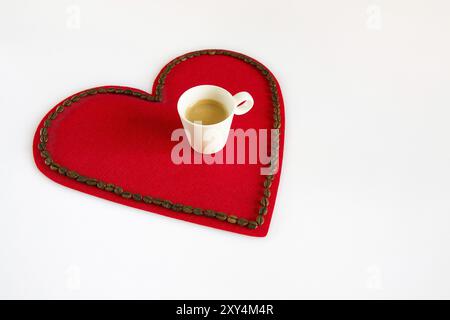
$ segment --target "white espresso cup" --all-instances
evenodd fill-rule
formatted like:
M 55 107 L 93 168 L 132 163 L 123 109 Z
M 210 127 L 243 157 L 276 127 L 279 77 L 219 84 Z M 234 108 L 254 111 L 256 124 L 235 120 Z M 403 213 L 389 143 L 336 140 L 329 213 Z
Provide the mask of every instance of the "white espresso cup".
M 211 154 L 220 151 L 225 145 L 227 141 L 232 121 L 234 115 L 241 115 L 246 113 L 253 107 L 254 101 L 251 95 L 246 92 L 240 92 L 233 95 L 226 90 L 220 87 L 212 85 L 200 85 L 191 88 L 184 92 L 180 97 L 177 104 L 178 112 L 184 128 L 186 135 L 191 146 L 196 151 L 205 154 Z M 214 100 L 222 104 L 226 109 L 228 116 L 220 122 L 214 124 L 206 125 L 199 123 L 189 121 L 186 117 L 186 113 L 187 109 L 199 101 L 205 99 Z

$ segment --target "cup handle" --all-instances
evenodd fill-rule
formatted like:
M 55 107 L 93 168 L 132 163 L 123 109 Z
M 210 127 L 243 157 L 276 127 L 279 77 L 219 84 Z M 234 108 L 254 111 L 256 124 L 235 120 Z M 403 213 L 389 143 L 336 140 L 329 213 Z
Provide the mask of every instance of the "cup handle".
M 245 114 L 247 112 L 253 107 L 254 103 L 254 101 L 251 95 L 247 92 L 239 92 L 233 96 L 236 102 L 236 106 L 234 109 L 234 114 L 239 115 Z

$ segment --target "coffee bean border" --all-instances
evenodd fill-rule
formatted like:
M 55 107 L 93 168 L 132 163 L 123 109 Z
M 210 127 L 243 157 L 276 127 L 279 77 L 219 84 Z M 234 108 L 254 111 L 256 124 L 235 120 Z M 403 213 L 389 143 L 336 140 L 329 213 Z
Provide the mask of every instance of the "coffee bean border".
M 263 65 L 249 57 L 238 53 L 224 50 L 200 50 L 183 55 L 173 60 L 167 64 L 158 77 L 154 95 L 143 93 L 130 89 L 126 89 L 114 87 L 90 89 L 77 94 L 59 104 L 53 112 L 49 114 L 40 131 L 40 136 L 38 144 L 38 148 L 45 164 L 53 171 L 57 171 L 58 173 L 76 181 L 114 194 L 123 198 L 138 202 L 143 202 L 147 204 L 153 204 L 177 212 L 213 218 L 232 224 L 236 224 L 249 229 L 255 229 L 264 224 L 265 216 L 267 214 L 270 201 L 271 191 L 270 191 L 274 175 L 266 175 L 263 184 L 263 193 L 259 203 L 259 209 L 257 214 L 255 220 L 249 220 L 214 210 L 204 209 L 178 203 L 174 203 L 169 200 L 127 191 L 119 186 L 82 175 L 75 171 L 65 167 L 55 162 L 46 147 L 49 139 L 48 130 L 52 122 L 56 120 L 59 114 L 85 97 L 100 94 L 119 94 L 131 96 L 144 100 L 155 102 L 161 101 L 162 93 L 167 75 L 175 66 L 189 59 L 204 55 L 222 55 L 232 57 L 245 62 L 255 68 L 264 76 L 268 83 L 270 89 L 273 106 L 273 129 L 279 129 L 281 124 L 280 101 L 276 82 L 273 76 Z M 271 160 L 272 166 L 278 166 L 279 141 L 276 141 L 274 146 Z

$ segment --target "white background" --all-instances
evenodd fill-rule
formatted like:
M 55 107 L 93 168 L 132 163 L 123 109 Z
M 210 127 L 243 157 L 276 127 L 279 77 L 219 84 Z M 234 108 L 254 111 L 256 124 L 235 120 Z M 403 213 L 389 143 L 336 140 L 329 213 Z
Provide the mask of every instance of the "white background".
M 0 156 L 0 298 L 269 298 L 450 298 L 450 89 L 449 1 L 344 0 L 340 1 L 234 1 L 22 1 L 2 1 L 0 12 Z M 243 52 L 265 63 L 278 78 L 285 98 L 286 118 L 285 158 L 276 208 L 268 236 L 262 239 L 246 237 L 143 212 L 90 196 L 58 185 L 41 174 L 34 165 L 31 148 L 34 131 L 41 117 L 63 97 L 88 87 L 110 84 L 131 86 L 148 91 L 155 76 L 162 66 L 174 57 L 188 51 L 205 48 L 224 48 Z

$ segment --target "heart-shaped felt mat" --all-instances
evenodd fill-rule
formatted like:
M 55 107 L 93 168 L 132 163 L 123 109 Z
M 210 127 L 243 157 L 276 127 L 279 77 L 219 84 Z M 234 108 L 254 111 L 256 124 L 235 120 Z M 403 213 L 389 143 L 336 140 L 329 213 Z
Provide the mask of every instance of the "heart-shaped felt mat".
M 99 197 L 144 210 L 208 226 L 261 238 L 267 234 L 276 198 L 283 156 L 284 134 L 284 107 L 280 87 L 272 73 L 259 62 L 242 54 L 225 50 L 202 50 L 185 54 L 169 62 L 158 75 L 153 85 L 152 94 L 136 89 L 117 86 L 106 86 L 86 90 L 68 97 L 51 109 L 40 123 L 34 137 L 33 152 L 37 167 L 49 178 L 65 186 Z M 268 175 L 263 175 L 260 169 L 271 166 L 260 158 L 252 164 L 247 154 L 245 164 L 227 162 L 223 151 L 216 154 L 217 159 L 223 155 L 226 163 L 176 164 L 171 157 L 172 152 L 184 137 L 171 141 L 172 132 L 182 126 L 176 108 L 178 98 L 188 88 L 202 84 L 210 84 L 223 87 L 232 94 L 242 91 L 248 91 L 254 98 L 254 106 L 247 114 L 233 117 L 232 129 L 253 130 L 266 129 L 269 133 L 258 140 L 259 150 L 264 142 L 268 142 L 269 156 L 272 142 L 271 163 L 279 168 Z M 271 134 L 272 129 L 278 129 L 279 139 L 275 139 Z M 244 149 L 250 151 L 248 143 Z

